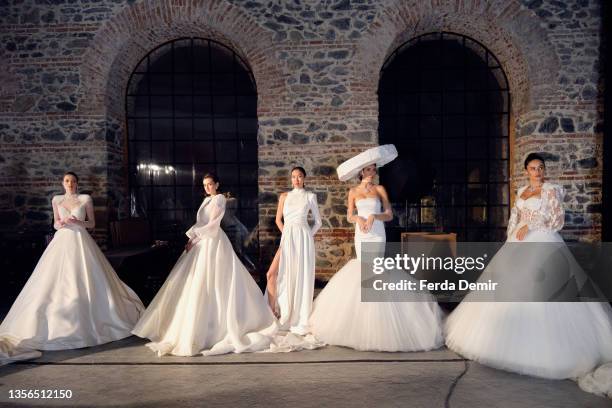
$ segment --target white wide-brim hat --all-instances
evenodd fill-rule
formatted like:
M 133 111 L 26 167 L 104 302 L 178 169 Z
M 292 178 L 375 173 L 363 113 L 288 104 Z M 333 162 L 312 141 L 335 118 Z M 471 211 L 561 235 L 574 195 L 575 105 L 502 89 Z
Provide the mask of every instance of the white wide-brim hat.
M 338 176 L 341 181 L 346 181 L 357 176 L 362 169 L 372 164 L 376 164 L 378 168 L 381 167 L 395 159 L 398 155 L 397 150 L 393 144 L 386 144 L 369 149 L 347 160 L 338 166 L 337 170 Z

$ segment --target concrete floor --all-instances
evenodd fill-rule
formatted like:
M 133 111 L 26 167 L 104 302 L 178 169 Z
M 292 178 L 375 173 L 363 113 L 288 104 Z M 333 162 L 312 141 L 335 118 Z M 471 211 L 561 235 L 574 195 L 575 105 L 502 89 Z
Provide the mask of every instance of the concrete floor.
M 0 367 L 0 407 L 70 406 L 75 407 L 197 407 L 208 406 L 302 407 L 341 406 L 360 407 L 380 406 L 415 407 L 612 407 L 612 401 L 582 392 L 574 382 L 545 380 L 503 372 L 468 361 L 445 349 L 430 352 L 408 353 L 385 353 L 361 352 L 339 347 L 327 347 L 319 350 L 277 354 L 260 353 L 209 357 L 157 357 L 144 346 L 144 340 L 133 337 L 118 342 L 86 349 L 43 353 L 41 359 Z M 9 400 L 10 389 L 71 389 L 73 396 L 71 400 Z

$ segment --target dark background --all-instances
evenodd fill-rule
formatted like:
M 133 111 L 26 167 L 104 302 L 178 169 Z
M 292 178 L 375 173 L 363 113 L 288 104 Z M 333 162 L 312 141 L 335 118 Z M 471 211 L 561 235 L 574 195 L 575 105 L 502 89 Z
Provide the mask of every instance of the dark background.
M 603 177 L 602 200 L 602 241 L 612 241 L 612 210 L 611 195 L 612 181 L 611 177 L 612 167 L 612 142 L 609 135 L 612 135 L 612 86 L 609 85 L 612 78 L 612 67 L 610 53 L 612 51 L 610 46 L 612 39 L 612 4 L 608 1 L 602 2 L 603 14 L 603 23 L 602 48 L 601 53 L 604 73 L 603 77 L 604 101 L 603 132 Z

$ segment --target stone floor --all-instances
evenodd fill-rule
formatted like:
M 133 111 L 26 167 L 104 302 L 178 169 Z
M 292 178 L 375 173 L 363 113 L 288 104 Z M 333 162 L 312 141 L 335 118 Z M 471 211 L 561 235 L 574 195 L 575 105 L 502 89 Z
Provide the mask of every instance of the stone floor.
M 278 354 L 259 353 L 210 357 L 157 357 L 143 346 L 144 340 L 133 337 L 115 343 L 87 349 L 43 353 L 41 359 L 0 367 L 0 407 L 69 406 L 74 407 L 209 407 L 213 406 L 298 407 L 369 407 L 373 406 L 422 407 L 612 407 L 612 401 L 583 392 L 574 382 L 545 380 L 503 372 L 468 361 L 445 349 L 429 352 L 407 353 L 385 353 L 361 352 L 339 347 L 329 347 L 318 350 Z M 9 389 L 68 389 L 72 391 L 72 399 L 18 400 L 9 398 Z

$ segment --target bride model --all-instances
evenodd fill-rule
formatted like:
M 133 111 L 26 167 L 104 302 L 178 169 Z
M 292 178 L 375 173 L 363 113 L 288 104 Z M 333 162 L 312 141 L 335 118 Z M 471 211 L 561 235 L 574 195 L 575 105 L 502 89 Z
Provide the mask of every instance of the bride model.
M 91 196 L 77 193 L 78 176 L 68 171 L 63 177 L 64 195 L 53 196 L 52 203 L 56 233 L 44 252 L 33 272 L 0 326 L 0 362 L 6 363 L 12 361 L 36 357 L 41 354 L 35 350 L 54 350 L 73 349 L 98 345 L 128 337 L 144 308 L 138 296 L 118 278 L 115 272 L 86 229 L 95 227 L 94 212 Z
M 385 239 L 385 231 L 383 222 L 391 220 L 393 215 L 386 191 L 384 187 L 373 183 L 373 179 L 377 172 L 377 168 L 397 158 L 397 151 L 393 145 L 383 145 L 366 151 L 341 164 L 338 168 L 339 180 L 346 181 L 358 175 L 361 180 L 359 185 L 349 190 L 347 219 L 355 225 L 355 247 L 357 258 L 351 260 L 335 274 L 315 300 L 313 312 L 310 319 L 311 329 L 316 338 L 328 344 L 351 347 L 358 350 L 381 351 L 410 351 L 436 349 L 443 344 L 441 324 L 441 311 L 436 303 L 432 301 L 396 302 L 361 302 L 361 244 L 367 242 L 378 242 L 384 245 Z M 433 300 L 432 296 L 427 296 L 428 300 Z M 356 207 L 358 214 L 353 214 Z
M 302 167 L 294 167 L 291 172 L 291 179 L 293 190 L 280 196 L 276 217 L 276 224 L 282 233 L 280 247 L 276 254 L 267 274 L 268 281 L 267 290 L 267 296 L 270 307 L 279 318 L 282 330 L 288 330 L 295 334 L 304 335 L 309 332 L 308 321 L 311 311 L 314 288 L 315 270 L 315 255 L 314 236 L 322 224 L 315 194 L 304 189 L 304 180 L 306 173 Z M 314 223 L 312 228 L 308 226 L 307 217 L 309 212 L 313 213 Z
M 564 193 L 562 187 L 544 181 L 545 164 L 542 156 L 532 153 L 525 159 L 524 166 L 529 177 L 529 184 L 519 189 L 508 225 L 507 241 L 490 262 L 479 279 L 483 281 L 494 275 L 496 280 L 510 283 L 519 298 L 525 293 L 538 293 L 533 302 L 476 302 L 478 294 L 470 293 L 448 318 L 446 324 L 446 343 L 449 348 L 468 358 L 493 367 L 524 374 L 553 379 L 575 378 L 589 372 L 602 362 L 612 361 L 612 311 L 608 303 L 586 302 L 541 302 L 550 297 L 543 291 L 533 292 L 544 278 L 553 291 L 558 287 L 564 287 L 563 282 L 575 282 L 579 285 L 585 280 L 579 276 L 559 276 L 567 273 L 565 269 L 557 268 L 547 274 L 542 272 L 551 259 L 546 253 L 548 246 L 567 248 L 558 232 L 564 224 L 564 211 L 562 205 Z M 526 252 L 523 256 L 515 257 L 516 251 Z M 576 262 L 569 254 L 569 262 Z M 518 241 L 533 244 L 516 244 Z M 553 244 L 535 244 L 536 242 Z
M 276 333 L 278 325 L 260 290 L 233 250 L 232 245 L 220 226 L 225 210 L 226 198 L 217 192 L 219 185 L 217 177 L 207 173 L 202 180 L 207 195 L 197 213 L 197 222 L 185 234 L 190 238 L 184 250 L 164 284 L 142 316 L 133 331 L 135 335 L 152 340 L 146 345 L 160 356 L 167 354 L 182 356 L 192 356 L 200 353 L 207 355 L 260 351 L 269 347 L 272 336 Z

